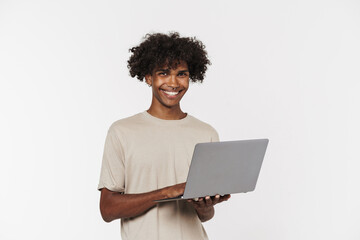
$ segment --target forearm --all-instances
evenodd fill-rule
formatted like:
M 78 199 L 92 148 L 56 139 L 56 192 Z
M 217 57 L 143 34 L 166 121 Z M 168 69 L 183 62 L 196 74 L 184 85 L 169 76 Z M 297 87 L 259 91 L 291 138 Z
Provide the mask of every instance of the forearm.
M 209 206 L 211 207 L 201 208 L 195 209 L 199 218 L 201 222 L 205 222 L 209 220 L 214 217 L 215 211 L 213 206 Z
M 123 218 L 128 218 L 137 216 L 145 212 L 156 205 L 156 202 L 153 201 L 155 200 L 167 198 L 166 190 L 165 192 L 164 189 L 161 189 L 150 192 L 138 194 L 123 194 L 116 192 L 112 192 L 104 188 L 101 195 L 100 206 L 101 213 L 103 218 L 105 222 L 110 222 L 116 219 Z M 103 191 L 106 191 L 105 194 Z
M 117 192 L 113 192 L 105 188 L 101 189 L 100 208 L 101 214 L 105 222 L 109 222 L 116 219 L 122 218 L 126 218 L 135 217 L 146 212 L 148 210 L 153 207 L 157 204 L 154 200 L 176 197 L 184 193 L 185 183 L 181 183 L 174 185 L 170 186 L 157 190 L 145 193 L 137 194 L 122 194 Z

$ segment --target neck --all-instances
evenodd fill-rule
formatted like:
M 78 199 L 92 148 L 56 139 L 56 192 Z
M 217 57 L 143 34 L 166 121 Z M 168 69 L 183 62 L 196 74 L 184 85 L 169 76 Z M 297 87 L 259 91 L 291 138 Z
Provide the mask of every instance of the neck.
M 148 110 L 146 111 L 150 114 L 155 117 L 166 120 L 178 120 L 186 117 L 188 115 L 182 111 L 179 105 L 176 108 L 175 106 L 170 108 L 164 106 L 160 107 L 156 107 L 152 104 Z

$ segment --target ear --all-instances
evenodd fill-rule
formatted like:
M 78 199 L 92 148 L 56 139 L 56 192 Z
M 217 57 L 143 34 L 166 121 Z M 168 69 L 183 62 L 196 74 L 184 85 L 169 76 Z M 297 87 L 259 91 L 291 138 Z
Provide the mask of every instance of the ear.
M 150 74 L 146 74 L 148 75 L 145 75 L 145 81 L 150 87 L 152 84 L 152 76 Z

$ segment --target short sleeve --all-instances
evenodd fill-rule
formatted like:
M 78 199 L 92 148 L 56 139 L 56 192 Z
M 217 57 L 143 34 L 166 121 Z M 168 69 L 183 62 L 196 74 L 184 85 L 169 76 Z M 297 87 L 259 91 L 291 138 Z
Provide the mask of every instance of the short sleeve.
M 211 137 L 211 142 L 219 142 L 219 136 L 216 130 L 213 128 L 212 134 Z
M 125 178 L 124 157 L 123 146 L 117 133 L 113 127 L 110 127 L 108 131 L 105 143 L 104 149 L 101 169 L 100 178 L 98 189 L 106 188 L 112 191 L 119 192 L 124 192 L 125 188 Z

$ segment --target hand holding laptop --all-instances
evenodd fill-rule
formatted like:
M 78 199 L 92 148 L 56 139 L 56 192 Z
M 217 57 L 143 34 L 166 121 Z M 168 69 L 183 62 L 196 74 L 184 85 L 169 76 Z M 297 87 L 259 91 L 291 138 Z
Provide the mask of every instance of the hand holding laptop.
M 229 194 L 227 194 L 223 196 L 221 196 L 218 194 L 216 195 L 211 197 L 209 196 L 203 197 L 196 199 L 188 199 L 187 201 L 190 203 L 192 203 L 195 209 L 210 207 L 215 205 L 224 201 L 226 201 L 232 196 Z
M 214 205 L 215 205 L 221 202 L 226 201 L 230 198 L 230 194 L 225 195 L 221 197 L 218 193 L 217 195 L 210 197 L 211 196 L 202 197 L 196 200 L 190 199 L 186 200 L 191 204 L 192 204 L 199 217 L 202 222 L 204 222 L 210 219 L 214 216 Z

